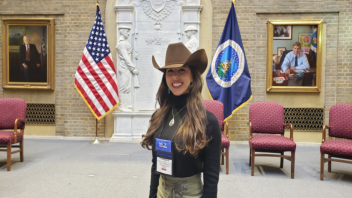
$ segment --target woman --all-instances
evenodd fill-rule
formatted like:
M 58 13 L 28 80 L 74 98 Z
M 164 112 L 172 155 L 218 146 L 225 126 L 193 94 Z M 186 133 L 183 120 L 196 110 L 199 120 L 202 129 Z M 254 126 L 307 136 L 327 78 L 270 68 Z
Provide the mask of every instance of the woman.
M 205 71 L 207 64 L 207 57 L 204 50 L 199 50 L 191 54 L 182 42 L 174 44 L 170 44 L 167 49 L 164 67 L 160 68 L 153 56 L 152 59 L 154 67 L 164 73 L 157 95 L 157 99 L 159 103 L 160 107 L 153 115 L 150 121 L 150 126 L 144 139 L 141 144 L 144 148 L 151 149 L 153 154 L 151 174 L 150 195 L 148 196 L 152 198 L 181 197 L 206 197 L 217 198 L 217 187 L 219 176 L 221 144 L 221 134 L 219 124 L 216 117 L 211 113 L 205 110 L 202 104 L 201 90 L 203 85 L 201 75 Z M 200 175 L 201 171 L 203 173 L 204 189 Z

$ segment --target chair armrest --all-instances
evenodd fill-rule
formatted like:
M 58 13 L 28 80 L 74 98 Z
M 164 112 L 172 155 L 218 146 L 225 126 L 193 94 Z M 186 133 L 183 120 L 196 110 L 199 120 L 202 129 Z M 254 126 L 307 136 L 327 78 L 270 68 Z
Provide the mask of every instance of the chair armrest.
M 14 127 L 14 143 L 17 143 L 17 123 L 20 122 L 26 122 L 26 119 L 19 119 L 19 118 L 15 120 Z
M 289 126 L 290 128 L 290 138 L 293 142 L 293 125 L 289 123 L 287 124 L 283 124 L 284 127 Z
M 323 144 L 326 140 L 325 141 L 326 135 L 326 128 L 330 130 L 330 126 L 326 125 L 323 126 L 322 135 L 322 142 Z
M 224 130 L 225 134 L 224 135 L 228 138 L 229 138 L 228 131 L 228 122 L 226 121 L 223 122 L 224 126 Z
M 249 128 L 249 141 L 251 141 L 252 137 L 252 123 L 250 122 L 248 122 Z
M 26 119 L 21 119 L 17 118 L 14 123 L 14 131 L 17 132 L 17 124 L 19 121 L 22 122 L 26 122 Z

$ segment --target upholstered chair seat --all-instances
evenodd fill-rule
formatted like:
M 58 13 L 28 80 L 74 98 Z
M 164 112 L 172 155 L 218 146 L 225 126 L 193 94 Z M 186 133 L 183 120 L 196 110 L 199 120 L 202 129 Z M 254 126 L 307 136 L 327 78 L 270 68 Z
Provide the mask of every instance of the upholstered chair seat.
M 251 141 L 250 142 L 250 148 L 252 149 L 266 151 L 291 151 L 295 152 L 296 148 L 296 143 L 290 139 L 283 136 L 276 135 L 272 135 L 263 134 L 259 135 L 255 135 L 253 136 Z
M 1 131 L 0 134 L 0 144 L 6 145 L 10 145 L 15 143 L 14 132 L 15 131 Z M 21 142 L 23 138 L 23 135 L 21 133 L 17 132 L 16 134 L 17 138 L 16 136 L 17 141 L 15 142 Z
M 230 143 L 228 133 L 228 125 L 227 121 L 224 121 L 224 108 L 223 104 L 219 101 L 213 100 L 204 100 L 203 103 L 204 107 L 210 112 L 214 114 L 218 120 L 222 134 L 222 141 L 221 150 L 222 148 L 221 155 L 222 157 L 221 164 L 224 164 L 224 157 L 226 157 L 226 174 L 230 173 L 229 172 L 229 149 Z
M 327 141 L 323 144 L 322 144 L 320 149 L 321 153 L 326 154 L 334 155 L 344 157 L 351 157 L 352 159 L 352 141 L 350 140 L 330 140 L 332 141 Z

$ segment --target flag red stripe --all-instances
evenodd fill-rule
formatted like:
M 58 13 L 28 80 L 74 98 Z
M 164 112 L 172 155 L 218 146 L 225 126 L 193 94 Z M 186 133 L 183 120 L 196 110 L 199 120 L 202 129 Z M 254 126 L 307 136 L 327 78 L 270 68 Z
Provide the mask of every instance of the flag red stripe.
M 80 66 L 78 66 L 77 71 L 80 75 L 86 84 L 92 92 L 94 96 L 95 96 L 97 100 L 105 111 L 107 112 L 111 109 L 109 109 L 104 101 L 93 85 L 85 74 L 82 70 Z M 83 54 L 82 58 L 84 56 Z
M 81 93 L 84 97 L 87 102 L 96 115 L 99 117 L 101 116 L 100 112 L 98 111 L 96 107 L 87 94 L 81 86 L 79 82 L 78 83 L 77 79 L 75 79 L 75 83 L 77 87 L 80 91 Z
M 114 80 L 110 74 L 106 69 L 102 63 L 100 62 L 96 64 L 98 65 L 98 66 L 101 70 L 112 86 L 118 96 L 118 90 L 116 82 Z
M 115 67 L 114 69 L 114 64 L 109 55 L 105 57 L 105 59 L 109 65 L 110 67 L 114 72 L 116 75 Z M 115 83 L 113 83 L 109 80 L 109 81 L 113 86 L 113 87 L 117 94 L 118 95 L 117 81 L 116 83 L 114 80 L 114 79 L 111 80 Z M 110 74 L 108 72 L 106 76 L 109 76 L 109 78 L 107 79 L 111 79 L 112 78 Z
M 114 98 L 111 94 L 107 87 L 105 85 L 102 81 L 99 76 L 93 68 L 85 56 L 82 56 L 82 61 L 85 65 L 89 71 L 94 77 L 95 79 L 110 101 L 113 107 L 114 106 L 117 104 L 117 103 Z
M 105 58 L 105 59 L 111 68 L 114 72 L 116 75 L 116 72 L 114 66 L 113 61 L 111 60 L 109 55 L 108 54 Z

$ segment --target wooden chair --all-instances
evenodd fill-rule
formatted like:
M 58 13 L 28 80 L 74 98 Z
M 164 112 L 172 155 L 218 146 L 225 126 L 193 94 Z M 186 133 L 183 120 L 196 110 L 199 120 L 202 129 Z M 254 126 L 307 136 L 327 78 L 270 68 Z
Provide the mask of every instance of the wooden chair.
M 329 113 L 329 126 L 325 125 L 323 126 L 322 137 L 322 144 L 320 148 L 321 155 L 321 159 L 320 180 L 324 180 L 324 163 L 328 160 L 328 172 L 331 172 L 331 163 L 332 161 L 352 164 L 352 141 L 346 139 L 352 139 L 352 104 L 338 104 L 331 107 Z M 327 141 L 325 140 L 326 136 L 326 129 L 329 129 L 329 140 Z M 343 139 L 333 140 L 332 137 L 341 138 L 345 138 Z M 325 154 L 328 154 L 328 158 L 325 158 Z M 334 158 L 339 158 L 337 159 L 331 159 Z
M 249 131 L 250 129 L 249 139 L 250 151 L 249 166 L 251 166 L 251 176 L 254 176 L 254 170 L 255 156 L 259 156 L 280 157 L 280 168 L 283 168 L 283 159 L 285 158 L 291 160 L 291 177 L 293 180 L 294 176 L 295 156 L 296 144 L 293 140 L 293 129 L 292 124 L 284 124 L 284 109 L 282 105 L 278 103 L 272 102 L 266 101 L 268 102 L 255 102 L 250 105 L 249 112 Z M 290 138 L 284 137 L 284 127 L 289 125 L 290 129 Z M 275 153 L 279 154 L 256 154 L 256 152 Z M 291 151 L 291 156 L 287 155 L 283 155 L 285 151 Z M 254 135 L 252 133 L 263 133 L 265 134 Z
M 25 125 L 26 117 L 26 112 L 27 104 L 25 100 L 18 98 L 0 98 L 0 148 L 7 148 L 5 149 L 0 149 L 0 151 L 7 151 L 7 170 L 10 171 L 11 169 L 11 154 L 20 152 L 20 161 L 23 162 L 23 137 Z M 20 149 L 13 151 L 11 149 L 15 147 Z M 17 132 L 17 128 L 21 130 L 21 133 Z M 17 143 L 20 145 L 13 145 Z
M 229 148 L 230 144 L 228 132 L 228 122 L 226 121 L 224 121 L 224 108 L 223 104 L 219 101 L 213 100 L 204 100 L 203 104 L 206 109 L 210 112 L 214 114 L 217 118 L 219 123 L 222 134 L 222 141 L 221 150 L 222 148 L 221 154 L 222 158 L 221 163 L 223 166 L 224 162 L 224 157 L 226 157 L 226 174 L 230 173 L 229 172 Z

